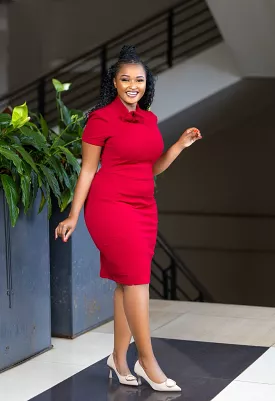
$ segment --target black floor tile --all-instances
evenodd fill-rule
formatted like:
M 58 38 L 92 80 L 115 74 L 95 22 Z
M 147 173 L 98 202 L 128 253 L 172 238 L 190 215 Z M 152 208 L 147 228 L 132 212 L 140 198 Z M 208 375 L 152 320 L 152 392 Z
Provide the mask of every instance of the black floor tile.
M 119 385 L 116 379 L 109 381 L 105 359 L 80 372 L 49 390 L 32 399 L 32 401 L 174 401 L 210 401 L 244 370 L 262 355 L 268 349 L 263 347 L 256 347 L 200 342 L 160 339 L 152 338 L 155 353 L 166 374 L 177 382 L 183 391 L 179 394 L 154 392 L 146 383 L 136 389 Z M 137 357 L 135 345 L 131 344 L 129 352 L 129 364 L 132 369 Z
M 154 350 L 158 358 L 160 365 L 164 367 L 167 375 L 173 376 L 177 377 L 179 368 L 181 376 L 190 376 L 225 379 L 234 379 L 257 359 L 268 349 L 265 347 L 260 347 L 237 345 L 217 343 L 190 341 L 174 340 L 170 340 L 155 338 L 153 341 Z

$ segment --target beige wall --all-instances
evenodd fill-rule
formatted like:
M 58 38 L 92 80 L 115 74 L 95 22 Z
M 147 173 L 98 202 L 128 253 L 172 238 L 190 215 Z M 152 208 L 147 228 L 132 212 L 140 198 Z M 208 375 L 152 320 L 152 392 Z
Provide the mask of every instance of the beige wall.
M 241 101 L 232 104 L 228 101 L 227 109 L 228 120 L 224 119 L 216 133 L 212 135 L 206 135 L 204 139 L 189 149 L 185 150 L 178 160 L 158 179 L 158 191 L 157 196 L 160 214 L 160 229 L 187 265 L 197 276 L 218 302 L 275 306 L 275 212 L 274 159 L 275 143 L 274 120 L 274 98 L 262 100 L 260 90 L 255 89 L 253 96 L 258 100 L 254 104 L 255 109 L 246 110 L 246 104 L 254 103 L 250 99 L 245 100 L 245 95 Z M 223 113 L 227 110 L 219 109 L 219 101 L 227 92 L 216 96 L 216 109 L 205 103 L 205 112 Z M 213 114 L 213 132 L 217 117 Z M 231 217 L 239 214 L 248 217 Z M 195 126 L 197 117 L 193 112 Z M 208 123 L 211 122 L 211 115 L 208 115 Z M 274 87 L 274 82 L 270 80 L 270 85 Z
M 219 27 L 225 41 L 230 48 L 235 59 L 239 69 L 244 76 L 248 76 L 275 77 L 275 59 L 274 46 L 275 26 L 274 22 L 275 18 L 275 4 L 274 0 L 218 0 L 206 0 Z

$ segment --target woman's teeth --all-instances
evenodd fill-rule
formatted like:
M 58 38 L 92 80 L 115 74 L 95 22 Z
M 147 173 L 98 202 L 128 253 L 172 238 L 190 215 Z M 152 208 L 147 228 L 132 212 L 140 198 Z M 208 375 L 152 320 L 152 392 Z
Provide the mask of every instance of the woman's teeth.
M 138 92 L 130 91 L 132 92 L 128 91 L 130 92 L 126 92 L 127 96 L 132 97 L 136 97 L 138 94 Z

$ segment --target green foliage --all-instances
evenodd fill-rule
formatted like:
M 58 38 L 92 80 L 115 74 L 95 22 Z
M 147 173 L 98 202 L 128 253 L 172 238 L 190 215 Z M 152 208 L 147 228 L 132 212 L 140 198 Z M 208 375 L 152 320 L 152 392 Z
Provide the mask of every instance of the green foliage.
M 49 126 L 43 116 L 30 113 L 26 103 L 13 109 L 12 114 L 0 113 L 0 186 L 3 190 L 9 207 L 10 216 L 12 227 L 16 224 L 19 214 L 20 207 L 23 206 L 25 214 L 32 208 L 35 198 L 40 194 L 40 202 L 39 213 L 47 205 L 49 218 L 51 216 L 52 198 L 56 198 L 61 211 L 65 210 L 72 200 L 75 186 L 80 170 L 80 165 L 78 161 L 81 157 L 81 138 L 84 126 L 84 114 L 78 110 L 71 110 L 66 107 L 61 97 L 62 92 L 69 91 L 71 84 L 64 84 L 53 78 L 53 85 L 56 91 L 56 104 L 59 118 L 58 126 L 55 130 Z

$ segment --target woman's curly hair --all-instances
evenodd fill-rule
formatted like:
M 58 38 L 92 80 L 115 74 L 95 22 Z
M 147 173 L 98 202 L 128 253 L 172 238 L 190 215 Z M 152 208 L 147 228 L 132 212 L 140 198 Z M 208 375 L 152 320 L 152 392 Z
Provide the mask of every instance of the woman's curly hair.
M 137 54 L 134 46 L 128 45 L 124 45 L 121 50 L 118 61 L 113 65 L 109 68 L 102 81 L 101 86 L 99 99 L 95 106 L 90 109 L 86 115 L 88 119 L 91 112 L 106 106 L 112 102 L 117 96 L 117 90 L 114 85 L 114 79 L 119 70 L 122 65 L 129 64 L 138 64 L 142 65 L 145 71 L 146 75 L 146 88 L 145 92 L 143 96 L 138 103 L 141 109 L 145 110 L 149 109 L 153 101 L 155 92 L 155 78 L 150 70 L 144 62 L 139 58 Z

